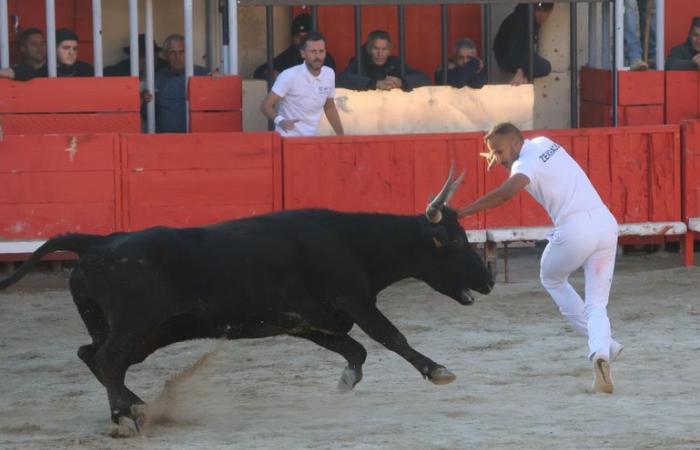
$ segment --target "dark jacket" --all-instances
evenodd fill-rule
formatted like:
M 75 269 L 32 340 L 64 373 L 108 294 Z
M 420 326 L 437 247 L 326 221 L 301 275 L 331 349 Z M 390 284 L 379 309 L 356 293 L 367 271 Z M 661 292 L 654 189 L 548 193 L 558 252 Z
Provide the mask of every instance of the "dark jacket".
M 691 59 L 700 52 L 695 51 L 691 44 L 689 39 L 682 44 L 673 47 L 668 58 L 667 59 L 665 65 L 666 70 L 698 70 L 698 66 Z
M 94 69 L 92 65 L 78 60 L 71 66 L 66 66 L 59 64 L 57 68 L 57 77 L 89 77 L 94 76 Z M 39 77 L 48 77 L 48 73 L 47 64 L 38 69 L 35 69 L 29 66 L 20 65 L 14 68 L 15 76 L 15 80 L 22 81 L 27 81 Z
M 501 69 L 506 72 L 513 73 L 522 68 L 527 74 L 527 69 L 529 65 L 528 40 L 528 5 L 522 3 L 517 5 L 514 11 L 508 15 L 501 25 L 496 35 L 493 46 L 494 53 L 498 64 Z M 533 39 L 535 51 L 537 49 L 538 37 L 540 26 L 533 19 Z
M 115 64 L 105 67 L 103 71 L 104 76 L 131 76 L 131 63 L 129 58 L 122 60 Z M 161 58 L 155 57 L 155 65 L 154 72 L 168 65 L 167 61 Z
M 487 72 L 485 66 L 479 71 L 480 62 L 478 59 L 472 58 L 463 66 L 457 66 L 447 71 L 447 85 L 457 88 L 461 88 L 467 86 L 476 89 L 482 88 L 487 83 Z M 438 69 L 435 73 L 435 85 L 443 85 L 443 69 Z
M 299 50 L 293 44 L 273 59 L 273 68 L 279 73 L 291 67 L 299 65 L 304 61 Z M 267 63 L 263 63 L 255 69 L 253 78 L 260 79 L 266 79 L 267 71 Z M 329 67 L 335 70 L 336 65 L 334 59 L 330 53 L 326 53 L 324 65 Z
M 388 75 L 402 79 L 402 89 L 408 91 L 414 88 L 422 86 L 430 85 L 430 79 L 424 73 L 405 65 L 405 74 L 402 78 L 400 71 L 400 58 L 393 56 L 389 56 L 385 64 L 381 66 L 374 64 L 363 46 L 361 52 L 363 56 L 363 62 L 361 74 L 357 70 L 356 57 L 351 58 L 347 68 L 339 75 L 336 83 L 337 87 L 346 88 L 356 90 L 369 90 L 376 89 L 377 81 L 385 79 Z

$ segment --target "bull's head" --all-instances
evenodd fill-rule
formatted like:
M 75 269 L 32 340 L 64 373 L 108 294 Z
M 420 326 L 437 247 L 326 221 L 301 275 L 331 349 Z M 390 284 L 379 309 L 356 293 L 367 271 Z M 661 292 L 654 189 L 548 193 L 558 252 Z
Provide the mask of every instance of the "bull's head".
M 453 162 L 447 179 L 441 191 L 427 206 L 423 226 L 423 234 L 430 239 L 431 253 L 434 261 L 427 273 L 423 274 L 420 278 L 436 290 L 448 296 L 465 305 L 471 304 L 475 301 L 469 290 L 474 290 L 483 294 L 488 294 L 494 286 L 494 276 L 490 263 L 487 267 L 469 243 L 464 229 L 458 221 L 457 213 L 446 205 L 450 198 L 454 194 L 464 178 L 464 173 L 454 179 L 455 167 Z

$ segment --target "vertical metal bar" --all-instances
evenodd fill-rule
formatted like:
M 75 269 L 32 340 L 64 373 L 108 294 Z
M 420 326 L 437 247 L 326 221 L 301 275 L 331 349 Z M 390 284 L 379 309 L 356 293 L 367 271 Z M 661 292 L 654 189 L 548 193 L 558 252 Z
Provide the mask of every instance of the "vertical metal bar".
M 147 117 L 147 129 L 148 133 L 155 133 L 155 80 L 154 76 L 155 68 L 155 58 L 154 49 L 152 43 L 154 39 L 153 10 L 153 0 L 145 0 L 145 44 L 145 67 L 146 89 L 153 95 L 153 99 L 147 103 L 146 109 Z
M 614 5 L 614 13 L 613 24 L 615 47 L 615 57 L 616 65 L 614 65 L 615 70 L 620 70 L 624 64 L 624 13 L 625 11 L 624 0 L 615 0 Z
M 187 133 L 190 129 L 189 95 L 188 97 L 189 87 L 189 82 L 193 74 L 194 59 L 193 48 L 193 0 L 183 0 L 184 27 L 185 47 L 185 74 L 186 78 L 185 82 L 186 126 Z
M 129 0 L 129 26 L 130 48 L 130 75 L 137 77 L 139 76 L 139 59 L 138 36 L 138 0 Z
M 598 68 L 600 67 L 598 59 L 599 54 L 598 49 L 598 35 L 597 31 L 598 15 L 598 2 L 590 2 L 588 5 L 588 66 L 592 68 Z
M 665 45 L 665 0 L 656 0 L 655 6 L 656 6 L 655 12 L 656 28 L 656 66 L 657 70 L 664 70 L 665 64 L 665 57 L 664 53 Z
M 611 56 L 610 51 L 611 45 L 611 41 L 610 37 L 611 33 L 610 27 L 611 17 L 610 11 L 612 4 L 611 2 L 606 2 L 601 4 L 602 10 L 602 18 L 601 22 L 602 30 L 601 34 L 602 38 L 601 50 L 602 58 L 601 69 L 611 69 Z
M 9 49 L 9 38 L 8 15 L 8 4 L 7 0 L 0 0 L 0 68 L 6 68 L 10 66 Z
M 570 86 L 571 116 L 570 124 L 571 128 L 578 128 L 578 63 L 578 28 L 577 3 L 573 2 L 568 4 L 570 5 L 570 64 L 571 82 Z
M 214 0 L 205 0 L 205 43 L 206 65 L 209 70 L 213 70 L 219 65 L 215 63 L 215 30 L 214 26 L 215 22 L 213 18 L 213 13 L 216 9 L 214 4 Z
M 361 6 L 357 5 L 354 8 L 354 17 L 355 39 L 355 51 L 357 71 L 360 75 L 362 72 L 362 60 L 364 55 L 362 55 L 362 47 L 361 24 Z
M 102 13 L 101 0 L 92 0 L 93 49 L 94 57 L 94 71 L 96 77 L 103 77 L 103 55 L 102 32 Z
M 443 72 L 442 73 L 442 79 L 441 81 L 443 85 L 447 85 L 448 60 L 449 38 L 449 12 L 447 4 L 441 4 L 441 56 Z
M 228 73 L 237 75 L 239 73 L 238 56 L 238 15 L 237 17 L 238 8 L 236 0 L 229 0 L 227 12 L 228 20 Z
M 55 5 L 54 0 L 45 0 L 46 10 L 46 30 L 47 52 L 47 60 L 48 76 L 53 78 L 57 76 L 56 40 L 55 13 Z
M 318 8 L 316 5 L 312 5 L 310 8 L 311 23 L 311 27 L 313 31 L 318 31 Z
M 405 28 L 405 5 L 398 5 L 398 27 L 399 37 L 398 35 L 399 43 L 400 72 L 402 78 L 405 74 L 405 54 L 406 48 L 405 41 L 406 37 Z
M 491 37 L 492 33 L 491 22 L 492 19 L 491 4 L 484 4 L 482 7 L 483 16 L 482 35 L 482 57 L 487 73 L 487 82 L 490 83 L 492 79 L 491 72 L 492 74 L 491 47 Z
M 619 72 L 618 67 L 621 63 L 619 56 L 619 50 L 620 44 L 617 38 L 619 28 L 621 28 L 621 24 L 619 20 L 619 11 L 622 5 L 620 0 L 615 0 L 612 5 L 613 11 L 613 29 L 615 32 L 615 39 L 611 39 L 612 47 L 612 63 L 611 68 L 612 90 L 611 100 L 612 102 L 612 120 L 613 126 L 617 127 L 619 118 L 618 103 L 619 79 Z
M 274 15 L 273 6 L 268 5 L 266 8 L 266 38 L 267 74 L 267 79 L 268 89 L 271 89 L 273 82 L 273 72 L 274 68 L 273 64 L 274 52 Z
M 534 82 L 534 19 L 534 7 L 532 3 L 528 3 L 528 19 L 527 23 L 528 37 L 528 73 L 526 74 L 529 82 L 532 83 Z
M 221 14 L 221 44 L 221 52 L 223 68 L 225 73 L 230 73 L 230 67 L 228 51 L 229 43 L 229 31 L 228 10 L 228 6 L 229 0 L 220 0 L 219 6 L 219 11 Z

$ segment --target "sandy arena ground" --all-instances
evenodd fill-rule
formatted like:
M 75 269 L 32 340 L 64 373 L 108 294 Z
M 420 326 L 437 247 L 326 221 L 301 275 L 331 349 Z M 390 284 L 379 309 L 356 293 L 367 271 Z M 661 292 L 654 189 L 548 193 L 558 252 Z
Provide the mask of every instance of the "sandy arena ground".
M 108 437 L 109 422 L 106 392 L 75 354 L 78 347 L 90 341 L 67 290 L 66 275 L 34 274 L 0 295 L 0 449 L 556 449 L 700 449 L 700 268 L 682 269 L 680 255 L 661 252 L 653 255 L 619 257 L 610 310 L 614 335 L 627 346 L 613 369 L 617 390 L 612 396 L 587 393 L 593 375 L 586 359 L 586 340 L 572 331 L 537 281 L 539 249 L 519 250 L 512 261 L 512 283 L 499 285 L 490 296 L 479 296 L 475 305 L 464 307 L 415 281 L 405 281 L 385 291 L 378 305 L 404 333 L 415 348 L 452 370 L 458 377 L 455 383 L 439 387 L 423 380 L 410 365 L 354 328 L 353 335 L 369 349 L 363 380 L 351 394 L 339 394 L 335 387 L 345 363 L 341 357 L 308 342 L 286 337 L 246 341 L 196 341 L 178 344 L 157 352 L 128 373 L 127 384 L 147 402 L 153 402 L 163 421 L 148 426 L 142 435 L 127 440 Z M 187 370 L 208 351 L 215 352 L 194 370 Z M 574 285 L 581 287 L 581 275 L 577 274 Z M 166 389 L 165 382 L 179 373 Z

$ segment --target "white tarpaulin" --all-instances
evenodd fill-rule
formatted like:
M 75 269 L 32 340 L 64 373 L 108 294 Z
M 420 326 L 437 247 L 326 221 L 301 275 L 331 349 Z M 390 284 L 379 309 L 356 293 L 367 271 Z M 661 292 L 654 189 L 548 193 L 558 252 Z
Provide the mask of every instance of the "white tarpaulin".
M 531 84 L 518 86 L 502 85 L 488 85 L 480 89 L 463 88 L 459 89 L 443 86 L 428 86 L 415 89 L 409 93 L 400 90 L 384 91 L 354 91 L 340 88 L 336 89 L 336 104 L 346 134 L 352 135 L 367 134 L 395 134 L 474 131 L 488 130 L 493 124 L 504 121 L 509 121 L 522 129 L 533 129 L 534 88 Z M 318 135 L 330 135 L 334 134 L 324 115 L 322 117 Z

